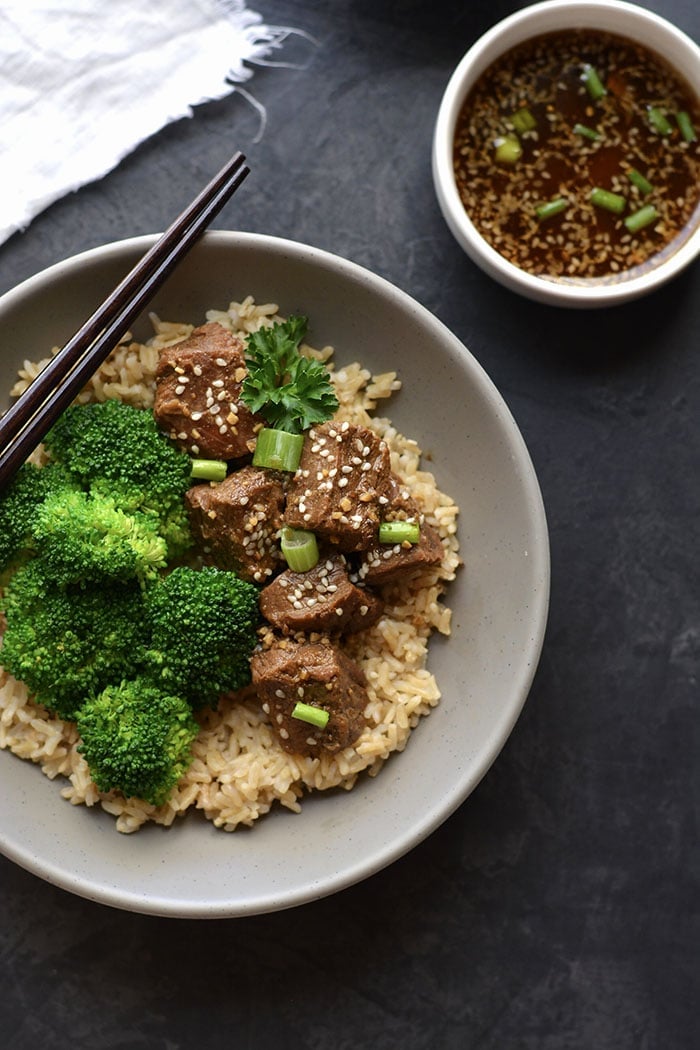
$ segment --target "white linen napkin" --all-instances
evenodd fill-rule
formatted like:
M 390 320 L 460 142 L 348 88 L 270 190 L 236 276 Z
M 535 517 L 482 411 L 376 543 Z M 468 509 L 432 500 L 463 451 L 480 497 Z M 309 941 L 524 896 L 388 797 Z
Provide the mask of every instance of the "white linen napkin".
M 106 0 L 1 0 L 0 15 L 0 243 L 27 224 L 52 202 L 111 171 L 130 151 L 169 122 L 191 115 L 193 105 L 224 97 L 253 74 L 246 61 L 263 61 L 294 29 L 264 25 L 260 15 L 246 8 L 244 0 Z

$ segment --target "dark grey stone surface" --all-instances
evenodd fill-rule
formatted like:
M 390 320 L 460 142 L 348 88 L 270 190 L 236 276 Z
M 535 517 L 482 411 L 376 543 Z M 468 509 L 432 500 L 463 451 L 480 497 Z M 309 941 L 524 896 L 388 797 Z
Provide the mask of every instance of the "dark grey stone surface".
M 247 153 L 255 172 L 216 224 L 290 237 L 345 255 L 385 276 L 434 311 L 471 349 L 504 394 L 525 437 L 540 478 L 551 531 L 553 580 L 550 624 L 539 669 L 526 708 L 503 752 L 474 794 L 430 839 L 379 875 L 334 897 L 288 912 L 248 919 L 197 923 L 129 915 L 72 897 L 0 858 L 0 1042 L 5 1050 L 210 1050 L 274 1048 L 297 1050 L 689 1050 L 700 1045 L 697 1005 L 700 964 L 699 744 L 700 576 L 698 549 L 700 437 L 700 270 L 697 265 L 670 286 L 639 303 L 596 314 L 576 314 L 527 303 L 491 282 L 457 249 L 438 211 L 430 182 L 429 149 L 439 99 L 453 66 L 481 31 L 522 5 L 506 0 L 328 0 L 263 0 L 254 6 L 268 21 L 304 28 L 318 43 L 296 40 L 293 51 L 304 69 L 258 69 L 248 88 L 267 109 L 267 128 L 257 143 L 258 114 L 238 93 L 162 131 L 103 180 L 57 203 L 0 249 L 0 292 L 56 260 L 102 242 L 163 228 L 236 147 Z M 697 0 L 660 0 L 646 4 L 697 37 L 700 27 Z

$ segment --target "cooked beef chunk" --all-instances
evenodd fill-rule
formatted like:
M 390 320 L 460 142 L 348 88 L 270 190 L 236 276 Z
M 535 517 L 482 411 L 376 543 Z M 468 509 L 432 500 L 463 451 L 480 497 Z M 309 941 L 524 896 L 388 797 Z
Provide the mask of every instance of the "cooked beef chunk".
M 345 558 L 341 555 L 335 554 L 327 558 L 322 558 L 314 568 L 305 572 L 285 571 L 263 589 L 260 595 L 260 610 L 266 620 L 284 633 L 305 632 L 334 633 L 359 631 L 377 622 L 383 607 L 382 601 L 365 589 L 354 585 L 349 578 Z
M 196 328 L 186 340 L 162 351 L 156 373 L 156 390 L 154 414 L 159 425 L 177 444 L 191 455 L 222 460 L 236 459 L 246 455 L 254 448 L 256 433 L 261 423 L 240 400 L 241 385 L 246 373 L 242 342 L 215 321 Z
M 276 471 L 247 466 L 230 474 L 220 483 L 195 485 L 185 495 L 192 531 L 199 548 L 219 566 L 235 570 L 243 578 L 254 583 L 263 583 L 276 571 L 284 567 L 279 541 L 284 503 L 284 477 Z
M 421 509 L 397 476 L 392 474 L 387 490 L 388 501 L 385 506 L 382 517 L 382 521 L 414 521 L 420 524 L 420 541 L 416 544 L 382 544 L 375 540 L 362 554 L 357 579 L 372 585 L 380 585 L 411 575 L 422 567 L 438 565 L 441 561 L 444 553 L 438 532 L 431 526 L 425 523 Z
M 289 487 L 285 522 L 295 528 L 311 530 L 343 551 L 356 551 L 368 547 L 376 538 L 384 496 L 390 477 L 390 456 L 386 443 L 365 427 L 346 423 L 329 422 L 312 428 L 306 437 L 299 467 Z
M 321 643 L 282 643 L 278 646 L 255 653 L 251 661 L 252 682 L 283 748 L 290 753 L 315 755 L 322 751 L 336 752 L 353 744 L 365 727 L 364 710 L 368 701 L 365 677 L 360 667 L 335 647 Z M 324 729 L 292 717 L 292 713 L 297 701 L 329 711 L 330 717 Z
M 379 586 L 413 574 L 425 566 L 437 566 L 442 560 L 444 552 L 438 531 L 424 522 L 421 526 L 419 543 L 415 544 L 377 544 L 363 553 L 357 576 L 359 580 L 370 585 Z

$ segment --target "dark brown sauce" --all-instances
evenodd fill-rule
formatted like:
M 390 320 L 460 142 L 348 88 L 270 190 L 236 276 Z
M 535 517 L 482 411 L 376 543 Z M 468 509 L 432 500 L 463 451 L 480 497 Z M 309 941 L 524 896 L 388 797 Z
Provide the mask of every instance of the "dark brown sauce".
M 522 43 L 504 55 L 481 76 L 464 103 L 457 124 L 454 149 L 455 172 L 460 195 L 468 215 L 481 234 L 501 255 L 522 269 L 542 277 L 564 281 L 621 280 L 648 270 L 680 246 L 700 219 L 700 143 L 685 141 L 675 115 L 686 112 L 695 131 L 700 134 L 700 102 L 686 83 L 657 54 L 621 37 L 593 30 L 565 30 Z M 513 131 L 512 115 L 525 106 L 536 120 L 536 128 L 517 134 L 523 153 L 514 164 L 497 163 L 494 144 Z M 623 212 L 618 215 L 592 204 L 589 193 L 597 187 L 625 197 Z M 647 204 L 657 209 L 654 222 L 630 233 L 624 220 Z M 592 99 L 581 77 L 587 64 L 595 69 L 607 91 L 600 99 Z M 537 217 L 537 207 L 558 197 L 567 200 L 566 209 L 544 220 Z M 663 135 L 650 123 L 649 106 L 667 116 L 671 131 Z M 654 188 L 644 193 L 628 179 L 629 169 L 637 169 Z M 577 123 L 597 132 L 595 142 L 573 130 Z

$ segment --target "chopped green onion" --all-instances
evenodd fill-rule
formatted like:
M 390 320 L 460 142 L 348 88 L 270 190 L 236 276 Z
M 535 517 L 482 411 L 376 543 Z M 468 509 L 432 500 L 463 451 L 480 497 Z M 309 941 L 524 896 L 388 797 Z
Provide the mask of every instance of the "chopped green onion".
M 292 472 L 296 471 L 300 461 L 304 439 L 303 434 L 294 434 L 274 428 L 262 428 L 258 433 L 255 450 L 252 461 L 253 465 Z
M 607 92 L 597 72 L 590 64 L 585 64 L 581 78 L 584 82 L 590 96 L 594 100 L 598 100 L 607 94 Z
M 654 106 L 647 106 L 647 112 L 649 121 L 653 128 L 661 134 L 666 135 L 670 134 L 672 130 L 672 125 L 662 110 Z
M 545 220 L 560 213 L 568 207 L 569 201 L 565 198 L 556 198 L 541 205 L 536 208 L 536 215 L 541 220 Z
M 576 123 L 573 128 L 574 133 L 587 138 L 592 141 L 596 141 L 601 137 L 599 132 L 585 125 L 578 123 Z
M 511 121 L 516 132 L 523 134 L 528 131 L 533 130 L 537 127 L 537 122 L 534 116 L 528 107 L 522 107 L 511 116 Z
M 226 461 L 206 459 L 193 459 L 191 462 L 191 478 L 220 482 L 225 479 L 227 472 L 227 465 Z
M 523 151 L 518 137 L 515 134 L 509 133 L 495 140 L 495 158 L 498 163 L 511 164 L 515 164 L 521 156 Z
M 632 168 L 627 173 L 629 179 L 640 191 L 643 195 L 647 195 L 652 192 L 653 188 L 652 184 L 636 169 Z
M 379 542 L 389 544 L 400 544 L 406 542 L 413 544 L 418 543 L 420 538 L 420 527 L 418 523 L 407 521 L 398 520 L 396 521 L 382 522 L 379 527 Z
M 305 572 L 311 569 L 318 563 L 319 555 L 317 542 L 315 534 L 310 531 L 293 529 L 288 526 L 283 526 L 280 539 L 281 550 L 290 569 L 296 572 Z
M 626 201 L 623 196 L 601 188 L 594 188 L 590 194 L 590 200 L 595 205 L 618 215 L 625 211 Z
M 306 722 L 322 729 L 326 727 L 330 717 L 329 712 L 324 709 L 300 702 L 297 702 L 292 712 L 292 717 L 299 720 Z
M 653 205 L 648 204 L 625 218 L 624 222 L 629 232 L 634 233 L 640 230 L 648 225 L 656 219 L 658 215 L 657 209 Z
M 697 141 L 697 135 L 689 115 L 686 111 L 681 111 L 676 114 L 676 120 L 682 136 L 686 142 L 692 142 Z

